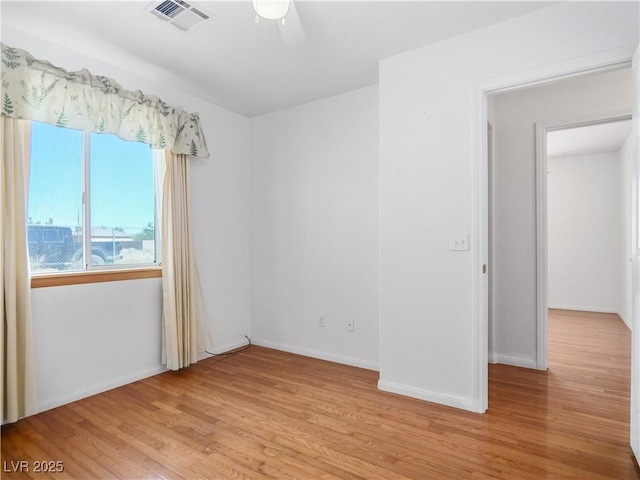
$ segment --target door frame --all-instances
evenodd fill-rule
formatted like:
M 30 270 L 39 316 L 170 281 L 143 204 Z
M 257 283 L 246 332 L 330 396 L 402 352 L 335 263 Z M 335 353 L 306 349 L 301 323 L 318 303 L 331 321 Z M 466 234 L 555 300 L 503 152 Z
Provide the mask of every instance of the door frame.
M 545 371 L 548 367 L 548 234 L 547 150 L 547 134 L 551 132 L 574 128 L 618 122 L 632 119 L 632 112 L 624 111 L 584 116 L 577 116 L 536 123 L 536 149 L 535 153 L 536 161 L 536 368 Z
M 473 194 L 473 238 L 472 259 L 474 267 L 472 290 L 473 303 L 472 342 L 473 377 L 472 388 L 472 411 L 485 412 L 488 407 L 488 299 L 489 294 L 487 269 L 488 261 L 488 182 L 487 125 L 488 120 L 487 99 L 489 94 L 500 93 L 582 75 L 612 70 L 630 66 L 636 46 L 615 49 L 562 62 L 545 65 L 539 67 L 479 80 L 472 85 L 474 114 L 473 131 L 473 163 L 474 169 Z
M 640 461 L 640 288 L 633 288 L 640 286 L 640 43 L 634 54 L 632 63 L 634 88 L 633 123 L 633 134 L 635 138 L 633 146 L 633 164 L 632 173 L 634 177 L 632 188 L 632 249 L 632 309 L 631 313 L 632 337 L 631 344 L 632 350 L 631 363 L 631 392 L 630 399 L 631 447 L 637 461 Z

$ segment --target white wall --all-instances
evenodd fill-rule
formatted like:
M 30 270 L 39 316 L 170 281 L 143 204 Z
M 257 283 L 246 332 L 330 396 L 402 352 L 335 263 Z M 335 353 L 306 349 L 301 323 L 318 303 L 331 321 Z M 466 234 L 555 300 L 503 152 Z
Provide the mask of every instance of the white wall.
M 601 312 L 618 313 L 622 301 L 623 279 L 623 266 L 620 259 L 623 242 L 623 202 L 622 165 L 618 153 L 614 153 L 548 158 L 548 307 Z
M 536 233 L 535 122 L 565 123 L 579 119 L 631 112 L 632 100 L 631 69 L 617 71 L 570 79 L 545 85 L 497 95 L 495 99 L 496 119 L 496 145 L 493 168 L 493 190 L 494 204 L 492 221 L 494 234 L 492 243 L 493 299 L 493 314 L 492 323 L 495 343 L 490 353 L 490 359 L 496 362 L 531 367 L 536 366 Z
M 215 350 L 224 350 L 244 344 L 250 330 L 249 169 L 249 120 L 164 85 L 160 81 L 144 78 L 144 72 L 124 71 L 112 65 L 109 59 L 88 57 L 40 38 L 33 34 L 2 25 L 2 41 L 11 46 L 25 49 L 35 56 L 70 70 L 87 67 L 95 74 L 111 76 L 125 87 L 157 95 L 170 104 L 183 106 L 187 111 L 199 112 L 204 132 L 212 155 L 210 159 L 192 161 L 192 193 L 195 246 L 205 303 L 205 314 L 213 335 Z M 161 290 L 159 279 L 151 279 L 76 286 L 55 287 L 32 290 L 33 314 L 39 408 L 46 409 L 162 371 L 160 326 Z
M 32 289 L 33 334 L 36 357 L 36 371 L 38 406 L 40 411 L 55 407 L 101 391 L 161 372 L 165 369 L 160 363 L 162 288 L 160 279 L 131 281 Z
M 373 369 L 378 368 L 379 233 L 378 91 L 374 86 L 251 119 L 252 307 L 252 334 L 256 343 L 272 347 Z M 346 332 L 347 318 L 355 318 L 355 332 Z M 318 317 L 324 314 L 326 327 L 318 328 Z
M 632 309 L 632 268 L 631 257 L 635 254 L 632 250 L 633 228 L 632 210 L 633 194 L 633 144 L 635 137 L 632 131 L 627 139 L 618 153 L 621 166 L 619 182 L 622 186 L 621 190 L 623 207 L 622 212 L 622 219 L 623 217 L 621 238 L 622 244 L 618 261 L 620 262 L 623 279 L 620 304 L 618 314 L 623 320 L 630 330 L 631 329 Z
M 556 64 L 623 47 L 630 58 L 638 40 L 638 6 L 630 3 L 564 3 L 506 22 L 384 60 L 380 66 L 381 253 L 381 315 L 380 388 L 467 409 L 483 410 L 482 389 L 474 387 L 482 351 L 474 351 L 474 328 L 478 328 L 472 282 L 481 266 L 472 264 L 474 253 L 481 259 L 476 236 L 471 235 L 471 252 L 453 252 L 448 249 L 450 233 L 472 232 L 474 213 L 474 133 L 476 126 L 474 91 L 477 85 L 497 77 L 530 78 L 543 70 L 551 72 Z M 523 334 L 534 334 L 533 328 Z

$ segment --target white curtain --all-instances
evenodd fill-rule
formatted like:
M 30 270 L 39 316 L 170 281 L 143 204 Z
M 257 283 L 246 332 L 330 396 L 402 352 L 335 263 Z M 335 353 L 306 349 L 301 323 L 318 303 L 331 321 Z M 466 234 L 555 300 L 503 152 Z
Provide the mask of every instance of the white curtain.
M 154 211 L 155 241 L 155 247 L 159 258 L 155 259 L 161 263 L 162 261 L 162 214 L 163 182 L 164 182 L 166 167 L 166 151 L 162 149 L 152 149 L 154 177 L 154 201 L 155 207 Z
M 210 337 L 204 316 L 199 279 L 195 260 L 192 239 L 192 226 L 190 200 L 190 157 L 183 154 L 173 154 L 167 150 L 162 205 L 162 266 L 163 298 L 163 361 L 169 369 L 176 370 L 197 362 L 198 353 L 209 348 Z
M 0 266 L 2 273 L 0 277 L 2 330 L 2 337 L 0 341 L 2 381 L 2 423 L 14 422 L 21 418 L 36 413 L 35 373 L 33 355 L 31 315 L 29 262 L 27 249 L 26 226 L 30 156 L 30 122 L 25 120 L 16 120 L 3 115 L 1 118 L 2 164 L 0 168 Z

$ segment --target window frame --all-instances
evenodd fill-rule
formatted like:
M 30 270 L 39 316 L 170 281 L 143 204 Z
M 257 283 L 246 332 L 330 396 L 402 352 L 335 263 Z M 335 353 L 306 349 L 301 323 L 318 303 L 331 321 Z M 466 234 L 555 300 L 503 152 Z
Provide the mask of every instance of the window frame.
M 162 278 L 162 266 L 157 267 L 133 268 L 125 268 L 109 270 L 95 271 L 77 271 L 71 272 L 50 274 L 52 273 L 32 274 L 31 279 L 31 288 L 38 288 L 95 283 L 131 280 L 155 278 Z
M 157 200 L 159 196 L 155 189 L 159 186 L 156 177 L 157 170 L 154 163 L 152 172 L 154 189 L 154 253 L 155 261 L 151 263 L 90 265 L 89 259 L 91 255 L 92 243 L 91 230 L 91 136 L 92 132 L 84 130 L 71 129 L 82 133 L 82 182 L 81 187 L 83 224 L 82 229 L 82 270 L 78 270 L 51 272 L 30 272 L 31 282 L 31 288 L 36 288 L 117 281 L 153 278 L 157 278 L 162 276 L 161 246 L 160 231 L 157 227 L 159 216 Z M 152 158 L 152 163 L 156 161 L 154 157 L 154 149 L 150 147 Z M 124 142 L 131 142 L 127 140 L 119 139 Z

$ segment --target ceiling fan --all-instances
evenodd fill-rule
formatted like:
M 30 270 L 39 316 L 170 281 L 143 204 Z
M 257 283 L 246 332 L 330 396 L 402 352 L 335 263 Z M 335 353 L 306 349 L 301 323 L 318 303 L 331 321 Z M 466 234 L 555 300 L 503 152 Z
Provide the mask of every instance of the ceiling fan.
M 305 43 L 306 38 L 293 0 L 253 0 L 253 6 L 256 13 L 256 23 L 259 23 L 261 18 L 268 20 L 277 20 L 278 24 L 284 43 L 291 47 L 296 47 Z

